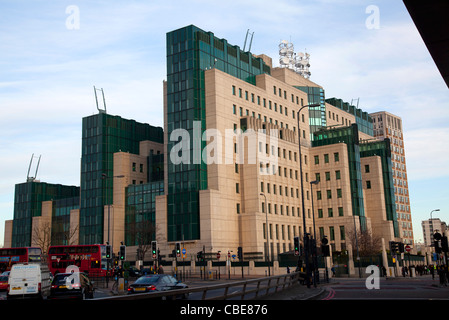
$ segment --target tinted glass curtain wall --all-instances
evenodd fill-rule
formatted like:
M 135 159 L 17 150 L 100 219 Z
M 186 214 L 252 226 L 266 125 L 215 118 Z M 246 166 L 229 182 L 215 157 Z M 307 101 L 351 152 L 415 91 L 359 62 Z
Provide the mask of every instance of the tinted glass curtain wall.
M 66 198 L 79 197 L 80 188 L 75 186 L 68 186 L 57 184 L 52 184 L 34 181 L 24 183 L 15 185 L 14 214 L 14 219 L 12 235 L 12 247 L 30 246 L 32 241 L 31 237 L 32 231 L 32 218 L 42 216 L 42 202 L 45 201 L 61 199 Z
M 386 220 L 393 221 L 394 233 L 396 237 L 399 237 L 399 228 L 397 218 L 395 202 L 394 187 L 392 171 L 391 151 L 390 138 L 385 139 L 380 141 L 361 143 L 360 146 L 360 155 L 363 159 L 363 157 L 375 156 L 379 156 L 381 160 L 384 192 L 385 199 L 386 215 Z
M 351 126 L 338 128 L 323 129 L 314 133 L 314 141 L 311 143 L 313 147 L 333 144 L 342 142 L 347 145 L 349 164 L 349 169 L 351 193 L 352 210 L 353 216 L 358 216 L 360 220 L 361 229 L 366 231 L 366 220 L 364 208 L 363 190 L 359 142 L 358 128 L 357 124 L 352 124 Z
M 113 203 L 113 154 L 120 151 L 139 154 L 139 145 L 140 141 L 148 140 L 163 143 L 163 132 L 162 128 L 140 123 L 104 113 L 101 113 L 83 118 L 82 133 L 81 183 L 80 220 L 80 244 L 94 244 L 103 243 L 104 206 Z
M 204 71 L 211 68 L 215 68 L 255 85 L 255 76 L 264 73 L 270 73 L 270 68 L 263 63 L 262 59 L 256 58 L 249 52 L 243 52 L 239 47 L 228 44 L 227 40 L 216 38 L 213 33 L 203 31 L 195 26 L 191 25 L 186 27 L 167 33 L 167 126 L 167 132 L 169 139 L 173 130 L 181 128 L 188 131 L 190 139 L 190 149 L 182 152 L 189 152 L 189 159 L 201 159 L 201 150 L 207 145 L 203 140 L 199 145 L 199 149 L 194 149 L 193 125 L 194 121 L 201 121 L 201 134 L 206 128 L 205 116 L 206 112 Z M 167 211 L 168 233 L 168 241 L 200 239 L 199 190 L 207 189 L 207 167 L 205 163 L 189 163 L 173 164 L 167 155 L 168 169 Z M 168 156 L 173 146 L 179 142 L 168 140 Z
M 314 138 L 314 132 L 315 132 L 326 126 L 327 121 L 326 120 L 325 95 L 325 93 L 323 89 L 319 87 L 299 86 L 294 86 L 297 88 L 306 93 L 308 97 L 307 105 L 316 104 L 320 104 L 320 106 L 314 107 L 308 107 L 309 116 L 310 136 L 311 142 Z

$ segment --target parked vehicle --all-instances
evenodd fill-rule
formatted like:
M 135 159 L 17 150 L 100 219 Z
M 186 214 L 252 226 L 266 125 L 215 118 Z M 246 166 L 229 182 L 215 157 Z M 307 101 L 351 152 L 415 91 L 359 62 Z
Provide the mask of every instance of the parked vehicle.
M 0 291 L 6 291 L 8 287 L 8 281 L 9 277 L 7 276 L 0 276 Z
M 128 287 L 128 293 L 132 294 L 137 293 L 164 291 L 182 289 L 189 288 L 186 284 L 182 283 L 172 276 L 165 274 L 153 274 L 151 275 L 146 275 L 139 278 L 132 284 Z M 187 298 L 188 294 L 184 294 L 181 298 Z
M 55 275 L 51 284 L 50 294 L 51 295 L 47 298 L 51 300 L 56 299 L 92 299 L 94 296 L 94 284 L 85 273 L 79 272 L 73 272 L 71 273 L 59 273 Z
M 56 299 L 92 299 L 94 296 L 94 287 L 93 283 L 85 273 L 74 272 L 72 273 L 59 273 L 55 275 L 51 285 L 50 296 L 47 298 L 51 300 Z
M 11 268 L 9 276 L 7 292 L 7 299 L 26 298 L 38 298 L 42 299 L 48 296 L 50 292 L 50 273 L 48 268 L 45 264 L 35 263 L 25 263 L 23 264 L 14 264 Z

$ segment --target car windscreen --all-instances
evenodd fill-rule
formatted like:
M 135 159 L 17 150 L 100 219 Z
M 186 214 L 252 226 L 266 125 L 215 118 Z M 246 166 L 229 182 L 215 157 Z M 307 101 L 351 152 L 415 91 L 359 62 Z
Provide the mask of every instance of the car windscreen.
M 59 274 L 61 275 L 56 275 L 52 283 L 54 285 L 66 285 L 70 283 L 74 285 L 75 279 L 79 279 L 79 277 L 74 276 L 70 274 L 63 274 L 65 275 Z M 79 283 L 79 280 L 78 281 Z
M 137 279 L 134 283 L 137 284 L 152 284 L 156 283 L 159 279 L 161 277 L 157 276 L 151 276 L 147 277 L 141 277 Z

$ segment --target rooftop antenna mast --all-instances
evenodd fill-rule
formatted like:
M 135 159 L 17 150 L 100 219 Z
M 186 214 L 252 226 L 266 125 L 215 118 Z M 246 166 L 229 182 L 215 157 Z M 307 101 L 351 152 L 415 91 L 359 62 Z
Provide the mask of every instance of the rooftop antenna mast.
M 103 88 L 99 89 L 95 88 L 95 85 L 94 87 L 94 91 L 96 103 L 96 106 L 100 114 L 101 113 L 106 113 L 106 106 L 104 94 Z M 98 104 L 97 91 L 97 90 L 102 92 L 103 102 L 104 110 L 99 108 Z
M 352 99 L 351 101 L 351 105 L 353 105 L 353 101 L 357 100 L 357 106 L 356 106 L 358 109 L 359 101 L 360 98 L 356 98 L 358 99 Z
M 41 157 L 41 155 L 39 156 L 37 165 L 36 167 L 35 176 L 33 177 L 30 176 L 30 171 L 33 160 L 34 156 L 34 154 L 32 154 L 32 155 L 29 166 L 27 176 L 27 182 L 31 182 L 36 180 L 38 170 Z
M 247 33 L 245 39 L 243 50 L 245 53 L 246 44 L 249 33 L 249 29 L 248 28 Z M 251 49 L 251 47 L 253 38 L 254 32 L 251 33 L 251 38 L 248 50 L 249 52 Z

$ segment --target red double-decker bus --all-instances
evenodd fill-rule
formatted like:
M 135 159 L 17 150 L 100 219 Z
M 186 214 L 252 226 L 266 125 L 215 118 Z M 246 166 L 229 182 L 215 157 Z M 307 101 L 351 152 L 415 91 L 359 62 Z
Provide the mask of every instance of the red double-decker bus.
M 96 277 L 105 276 L 107 272 L 106 245 L 95 244 L 97 245 L 67 245 L 51 246 L 48 251 L 48 263 L 50 270 L 53 274 L 62 273 L 66 272 L 68 266 L 77 266 L 80 272 L 84 272 L 88 274 L 92 277 Z
M 37 247 L 18 247 L 14 248 L 0 248 L 0 273 L 5 271 L 9 271 L 12 265 L 16 263 L 37 262 L 41 262 L 41 258 L 42 250 Z

